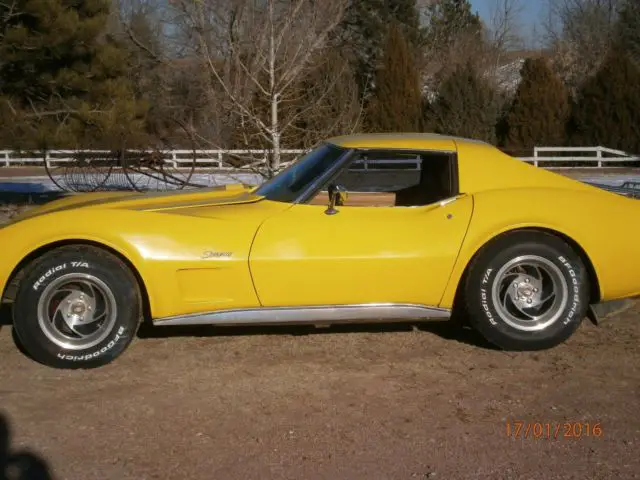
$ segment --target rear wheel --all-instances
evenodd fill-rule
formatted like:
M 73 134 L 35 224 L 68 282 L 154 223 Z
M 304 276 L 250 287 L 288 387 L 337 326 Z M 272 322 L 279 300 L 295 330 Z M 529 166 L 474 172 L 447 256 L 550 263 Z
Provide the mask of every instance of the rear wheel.
M 14 327 L 18 337 L 27 353 L 41 363 L 58 368 L 92 368 L 107 364 L 123 353 L 134 337 L 141 317 L 141 302 L 137 281 L 126 265 L 117 257 L 98 248 L 87 246 L 71 246 L 58 248 L 43 255 L 28 266 L 18 289 L 13 309 Z
M 469 323 L 491 343 L 505 350 L 538 350 L 553 347 L 563 342 L 573 334 L 585 316 L 588 308 L 590 287 L 588 273 L 579 255 L 563 240 L 553 235 L 542 232 L 522 231 L 504 235 L 484 248 L 473 261 L 467 276 L 464 294 Z

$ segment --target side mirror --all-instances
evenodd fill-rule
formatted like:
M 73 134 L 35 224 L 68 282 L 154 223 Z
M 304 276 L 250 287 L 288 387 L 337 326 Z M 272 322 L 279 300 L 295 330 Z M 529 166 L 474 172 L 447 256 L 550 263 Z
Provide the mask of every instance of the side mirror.
M 344 205 L 344 204 L 348 197 L 347 189 L 340 185 L 330 185 L 328 189 L 329 201 L 328 208 L 324 211 L 328 215 L 333 215 L 339 212 L 335 207 Z

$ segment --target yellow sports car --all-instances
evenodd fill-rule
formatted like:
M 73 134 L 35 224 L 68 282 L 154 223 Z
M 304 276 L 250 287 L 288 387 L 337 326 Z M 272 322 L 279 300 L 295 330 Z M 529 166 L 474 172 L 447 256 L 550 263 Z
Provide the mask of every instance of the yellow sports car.
M 374 134 L 339 137 L 326 141 L 273 178 L 255 188 L 233 185 L 190 191 L 144 194 L 128 192 L 79 194 L 28 211 L 0 230 L 0 289 L 6 302 L 13 302 L 13 325 L 22 346 L 37 361 L 59 368 L 96 367 L 112 361 L 128 347 L 143 319 L 156 325 L 225 325 L 360 322 L 462 318 L 498 348 L 514 350 L 546 349 L 564 341 L 577 329 L 591 304 L 640 295 L 640 222 L 640 202 L 524 163 L 487 144 L 472 140 L 427 134 Z

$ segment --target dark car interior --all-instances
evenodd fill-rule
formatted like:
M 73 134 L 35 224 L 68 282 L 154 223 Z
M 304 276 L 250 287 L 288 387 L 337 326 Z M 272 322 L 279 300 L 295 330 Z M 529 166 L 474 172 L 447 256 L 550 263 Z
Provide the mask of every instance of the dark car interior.
M 344 205 L 349 206 L 407 207 L 428 205 L 458 194 L 455 178 L 456 166 L 456 154 L 436 152 L 401 153 L 400 152 L 366 152 L 356 159 L 308 203 L 316 205 L 327 205 L 329 198 L 327 191 L 330 185 L 340 185 L 348 191 L 348 198 Z M 362 167 L 362 162 L 373 160 L 366 168 Z

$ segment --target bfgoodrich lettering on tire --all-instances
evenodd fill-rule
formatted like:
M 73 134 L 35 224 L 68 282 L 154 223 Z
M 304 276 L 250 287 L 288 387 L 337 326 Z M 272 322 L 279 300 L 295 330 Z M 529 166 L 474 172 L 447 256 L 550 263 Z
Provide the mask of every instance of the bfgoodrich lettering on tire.
M 580 257 L 568 244 L 558 237 L 547 233 L 531 231 L 520 231 L 502 236 L 483 248 L 471 264 L 464 287 L 465 298 L 470 324 L 491 343 L 506 350 L 537 350 L 553 347 L 563 342 L 573 334 L 585 316 L 588 307 L 590 287 L 588 273 Z
M 13 310 L 14 328 L 25 350 L 37 361 L 56 368 L 94 368 L 110 362 L 123 353 L 133 339 L 141 317 L 141 304 L 138 284 L 133 274 L 120 259 L 108 252 L 91 246 L 67 246 L 50 251 L 28 265 L 17 292 Z

